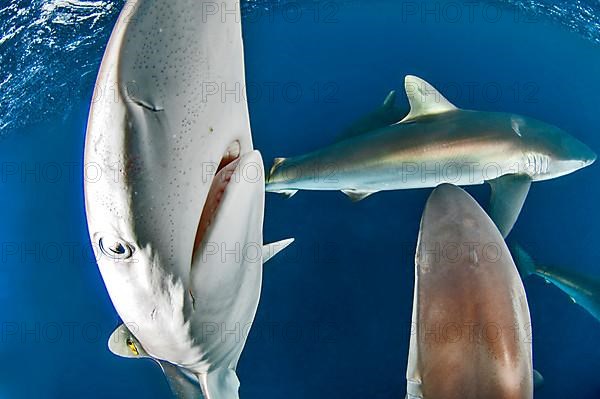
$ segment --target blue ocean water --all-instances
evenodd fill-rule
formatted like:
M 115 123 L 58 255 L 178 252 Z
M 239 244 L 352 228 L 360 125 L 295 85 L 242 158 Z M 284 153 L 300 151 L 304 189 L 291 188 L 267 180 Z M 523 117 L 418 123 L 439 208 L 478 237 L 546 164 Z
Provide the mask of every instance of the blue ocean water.
M 414 74 L 429 80 L 459 107 L 520 113 L 560 126 L 599 152 L 600 29 L 600 7 L 595 1 L 521 1 L 487 2 L 358 0 L 350 1 L 245 1 L 243 22 L 248 82 L 255 89 L 249 103 L 255 144 L 269 167 L 271 158 L 299 154 L 329 143 L 348 122 L 380 105 L 390 89 L 401 90 L 404 74 Z M 82 150 L 87 114 L 100 57 L 123 1 L 36 0 L 0 2 L 0 203 L 0 357 L 0 398 L 142 397 L 163 398 L 170 394 L 158 368 L 151 361 L 127 361 L 111 355 L 105 343 L 118 321 L 92 257 L 85 224 L 82 187 Z M 242 398 L 404 398 L 413 283 L 413 259 L 420 216 L 430 189 L 379 193 L 362 202 L 353 204 L 340 193 L 302 192 L 289 200 L 267 195 L 265 241 L 296 236 L 294 246 L 266 266 L 263 293 L 257 318 L 239 367 Z M 534 185 L 513 234 L 539 261 L 567 267 L 600 279 L 599 258 L 598 164 L 571 175 Z M 533 278 L 526 283 L 533 324 L 534 366 L 545 376 L 545 383 L 535 398 L 600 398 L 600 324 L 555 287 Z M 487 200 L 487 186 L 468 189 L 483 203 Z

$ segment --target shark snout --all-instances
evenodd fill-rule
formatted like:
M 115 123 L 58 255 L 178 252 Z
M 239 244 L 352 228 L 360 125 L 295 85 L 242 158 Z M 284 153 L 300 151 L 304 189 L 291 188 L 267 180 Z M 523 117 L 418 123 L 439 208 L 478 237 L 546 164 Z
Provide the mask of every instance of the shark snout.
M 597 159 L 597 155 L 592 149 L 582 142 L 578 140 L 574 140 L 574 142 L 572 145 L 573 151 L 572 149 L 573 158 L 581 163 L 581 167 L 585 167 L 590 165 L 594 163 Z
M 589 151 L 589 155 L 583 160 L 584 164 L 584 166 L 588 166 L 593 164 L 596 160 L 597 158 L 597 154 L 590 149 Z

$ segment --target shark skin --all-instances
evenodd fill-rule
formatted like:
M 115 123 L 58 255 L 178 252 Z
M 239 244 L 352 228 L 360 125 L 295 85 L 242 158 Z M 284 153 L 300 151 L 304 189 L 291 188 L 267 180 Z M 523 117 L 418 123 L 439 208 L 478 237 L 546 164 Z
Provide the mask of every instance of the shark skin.
M 532 348 L 529 331 L 531 325 L 528 304 L 521 279 L 502 236 L 490 218 L 472 197 L 456 186 L 444 184 L 434 190 L 427 203 L 422 217 L 415 259 L 415 282 L 412 323 L 407 372 L 407 398 L 444 399 L 526 399 L 533 398 L 534 373 L 532 363 Z
M 340 190 L 357 202 L 378 191 L 423 188 L 432 188 L 444 183 L 466 186 L 489 182 L 492 187 L 490 214 L 506 237 L 516 221 L 527 195 L 531 182 L 552 179 L 568 174 L 595 162 L 596 154 L 583 143 L 557 127 L 529 118 L 513 114 L 462 110 L 453 105 L 428 83 L 415 76 L 406 76 L 405 89 L 412 110 L 401 121 L 375 130 L 352 136 L 310 153 L 290 158 L 276 158 L 267 180 L 267 191 L 280 193 L 290 196 L 301 190 Z
M 128 0 L 111 35 L 100 69 L 88 122 L 85 146 L 86 177 L 84 184 L 87 222 L 99 269 L 115 309 L 127 327 L 117 328 L 108 346 L 117 355 L 133 358 L 149 357 L 160 363 L 176 396 L 186 398 L 237 399 L 239 383 L 235 370 L 258 306 L 264 262 L 290 244 L 290 240 L 263 247 L 264 175 L 261 155 L 253 149 L 247 105 L 240 97 L 223 99 L 218 88 L 244 87 L 245 78 L 239 1 L 227 0 L 218 3 L 198 0 Z
M 520 246 L 516 245 L 511 248 L 515 262 L 521 274 L 524 279 L 531 275 L 536 275 L 544 279 L 548 282 L 554 285 L 568 295 L 574 303 L 580 306 L 593 316 L 596 320 L 600 321 L 600 280 L 563 268 L 546 265 L 536 264 L 529 254 Z

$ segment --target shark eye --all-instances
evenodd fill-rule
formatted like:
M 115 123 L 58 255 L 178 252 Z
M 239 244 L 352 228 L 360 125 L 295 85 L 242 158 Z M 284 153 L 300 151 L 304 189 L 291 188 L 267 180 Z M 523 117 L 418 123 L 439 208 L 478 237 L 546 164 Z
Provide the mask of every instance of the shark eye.
M 139 356 L 139 351 L 134 343 L 129 337 L 126 342 L 126 343 L 128 347 L 134 355 Z
M 125 242 L 119 239 L 112 237 L 102 237 L 99 241 L 99 246 L 102 253 L 112 259 L 119 260 L 124 260 L 130 258 L 133 254 L 134 250 L 132 246 Z

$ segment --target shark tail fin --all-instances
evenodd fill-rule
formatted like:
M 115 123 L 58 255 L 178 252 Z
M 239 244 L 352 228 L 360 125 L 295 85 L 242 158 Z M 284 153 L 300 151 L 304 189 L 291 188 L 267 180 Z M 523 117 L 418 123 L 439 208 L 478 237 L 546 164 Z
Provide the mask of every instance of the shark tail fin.
M 275 158 L 272 166 L 266 180 L 266 191 L 281 194 L 287 198 L 291 198 L 296 194 L 298 190 L 291 189 L 287 189 L 279 190 L 270 188 L 274 175 L 281 166 L 286 160 L 286 158 Z
M 520 246 L 520 245 L 516 244 L 512 246 L 511 250 L 515 264 L 523 280 L 524 279 L 531 275 L 536 273 L 536 268 L 535 263 L 531 256 Z
M 205 374 L 199 374 L 198 378 L 204 399 L 239 399 L 239 388 L 240 384 L 236 373 L 233 369 L 227 368 L 219 368 Z
M 278 168 L 283 164 L 286 159 L 287 158 L 283 158 L 279 157 L 281 158 L 276 158 L 273 160 L 273 164 L 270 170 L 269 175 L 267 178 L 267 181 L 269 181 Z

